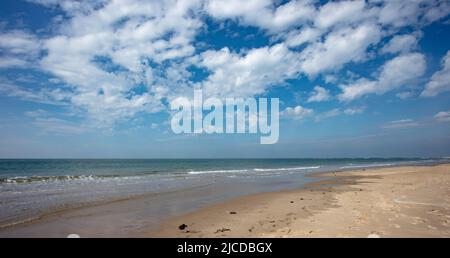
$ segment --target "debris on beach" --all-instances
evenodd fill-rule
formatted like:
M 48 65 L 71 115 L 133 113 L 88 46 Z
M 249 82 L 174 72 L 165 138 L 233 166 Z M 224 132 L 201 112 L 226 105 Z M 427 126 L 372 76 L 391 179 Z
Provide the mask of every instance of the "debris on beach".
M 219 229 L 214 233 L 223 233 L 229 231 L 231 231 L 231 229 L 225 228 L 221 228 L 223 229 Z
M 236 214 L 238 213 L 234 211 L 230 211 L 227 213 L 235 215 Z
M 185 224 L 181 224 L 179 227 L 180 230 L 183 230 L 187 228 L 188 226 Z

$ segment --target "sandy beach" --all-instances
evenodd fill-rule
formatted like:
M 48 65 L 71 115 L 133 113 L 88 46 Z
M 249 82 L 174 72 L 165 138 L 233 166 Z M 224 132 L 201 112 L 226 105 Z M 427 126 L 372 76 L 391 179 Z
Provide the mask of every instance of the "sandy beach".
M 433 166 L 396 167 L 321 174 L 313 175 L 324 180 L 310 184 L 299 190 L 257 194 L 238 198 L 222 203 L 210 206 L 183 216 L 171 219 L 163 224 L 160 230 L 147 233 L 147 237 L 450 237 L 450 164 Z M 183 224 L 187 226 L 182 230 L 178 227 Z
M 220 184 L 162 194 L 147 194 L 113 201 L 94 203 L 86 206 L 73 208 L 47 213 L 34 220 L 12 226 L 0 227 L 0 237 L 65 237 L 70 234 L 78 234 L 82 237 L 369 237 L 450 237 L 450 163 L 431 166 L 404 166 L 321 173 L 311 173 L 300 179 L 310 181 L 302 187 L 290 188 L 281 188 L 290 190 L 275 190 L 220 199 L 210 198 L 218 194 L 233 193 L 246 186 L 227 184 L 220 188 Z M 284 182 L 285 186 L 293 184 L 294 182 Z M 182 230 L 179 225 L 185 225 Z

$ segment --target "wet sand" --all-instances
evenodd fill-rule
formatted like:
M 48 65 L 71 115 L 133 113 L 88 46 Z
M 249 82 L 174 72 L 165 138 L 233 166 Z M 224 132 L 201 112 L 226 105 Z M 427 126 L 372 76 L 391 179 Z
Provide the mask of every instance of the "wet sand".
M 413 166 L 363 170 L 313 175 L 325 180 L 310 184 L 299 190 L 257 194 L 241 197 L 222 203 L 209 206 L 188 214 L 171 219 L 163 224 L 159 230 L 150 232 L 144 236 L 153 237 L 450 237 L 450 164 L 429 167 Z M 188 226 L 182 230 L 178 228 L 183 224 Z

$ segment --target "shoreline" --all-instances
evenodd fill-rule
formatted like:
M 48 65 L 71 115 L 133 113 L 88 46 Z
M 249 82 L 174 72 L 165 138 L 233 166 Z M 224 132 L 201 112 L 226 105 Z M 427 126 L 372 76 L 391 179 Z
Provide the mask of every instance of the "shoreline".
M 79 223 L 86 230 L 81 232 L 80 236 L 91 237 L 113 237 L 117 236 L 138 237 L 291 237 L 300 236 L 305 237 L 338 236 L 322 234 L 311 230 L 304 234 L 299 234 L 290 228 L 294 221 L 313 216 L 322 212 L 332 210 L 336 204 L 335 195 L 349 192 L 352 186 L 360 186 L 358 180 L 369 179 L 378 171 L 417 170 L 431 170 L 441 167 L 450 172 L 450 164 L 446 163 L 441 165 L 413 166 L 398 166 L 354 169 L 334 172 L 315 172 L 304 176 L 315 181 L 295 189 L 256 193 L 227 198 L 195 207 L 191 209 L 180 209 L 170 217 L 162 216 L 158 219 L 159 223 L 155 224 L 145 222 L 155 218 L 144 217 L 144 222 L 136 223 L 132 220 L 125 220 L 122 226 L 126 228 L 131 227 L 133 231 L 122 231 L 116 236 L 117 230 L 112 226 L 103 224 L 97 228 L 91 228 L 85 225 L 95 225 L 100 222 L 105 223 L 105 210 L 113 214 L 106 215 L 106 220 L 113 224 L 118 219 L 123 220 L 125 216 L 131 215 L 126 211 L 154 203 L 152 198 L 159 195 L 153 193 L 104 202 L 95 203 L 85 206 L 65 209 L 47 213 L 40 216 L 35 220 L 5 228 L 0 228 L 0 236 L 9 237 L 29 236 L 34 237 L 64 237 L 71 233 L 78 233 L 77 228 Z M 259 211 L 259 215 L 244 212 L 247 207 Z M 181 231 L 177 228 L 182 224 L 188 224 L 187 230 Z M 291 208 L 300 203 L 304 206 L 300 210 Z M 259 222 L 254 225 L 247 225 L 249 220 L 255 220 Z M 348 234 L 342 236 L 364 236 L 364 234 Z M 447 209 L 446 219 L 450 221 L 450 213 Z M 267 220 L 261 219 L 264 215 L 273 217 Z M 278 202 L 285 204 L 273 207 L 273 203 Z M 199 221 L 206 221 L 210 225 L 202 225 Z M 367 234 L 381 234 L 373 230 Z M 446 228 L 445 233 L 449 236 L 450 229 Z M 236 226 L 242 229 L 247 228 L 247 230 L 236 230 Z M 274 213 L 270 210 L 278 210 L 282 212 Z M 234 221 L 236 217 L 245 219 Z M 372 176 L 362 175 L 368 173 Z M 297 195 L 303 195 L 299 199 Z M 449 201 L 447 197 L 447 206 Z
M 104 205 L 111 203 L 133 200 L 155 195 L 161 195 L 168 194 L 190 190 L 190 187 L 185 189 L 176 189 L 165 192 L 149 192 L 118 197 L 82 202 L 78 202 L 71 204 L 67 204 L 48 209 L 49 210 L 37 213 L 30 216 L 26 216 L 15 219 L 8 219 L 0 222 L 0 231 L 3 229 L 31 223 L 62 213 L 74 211 L 81 209 Z M 350 171 L 364 169 L 374 169 L 388 167 L 418 166 L 431 166 L 436 164 L 429 164 L 407 165 L 401 164 L 391 165 L 379 164 L 381 165 L 363 166 L 352 166 L 339 168 L 327 171 L 322 171 L 312 172 L 303 176 L 306 179 L 311 178 L 321 180 L 320 177 L 315 175 L 327 174 L 331 171 L 340 172 Z M 239 195 L 236 197 L 261 193 L 265 193 L 266 191 L 260 191 L 256 193 L 250 193 Z M 191 188 L 200 188 L 205 186 L 194 186 Z M 296 188 L 288 187 L 292 189 L 297 189 L 302 187 L 294 187 Z M 285 190 L 284 188 L 279 190 L 275 190 L 276 192 Z M 274 190 L 269 190 L 268 192 L 274 192 Z M 436 163 L 439 164 L 446 164 L 444 163 Z M 62 177 L 68 177 L 67 175 Z
M 146 236 L 151 237 L 291 237 L 450 237 L 450 163 L 430 166 L 405 166 L 382 168 L 363 169 L 339 172 L 319 172 L 307 176 L 323 180 L 307 184 L 301 189 L 256 194 L 241 197 L 205 207 L 193 212 L 170 219 L 163 223 L 159 230 L 147 232 Z M 177 227 L 183 224 L 188 225 L 183 231 Z

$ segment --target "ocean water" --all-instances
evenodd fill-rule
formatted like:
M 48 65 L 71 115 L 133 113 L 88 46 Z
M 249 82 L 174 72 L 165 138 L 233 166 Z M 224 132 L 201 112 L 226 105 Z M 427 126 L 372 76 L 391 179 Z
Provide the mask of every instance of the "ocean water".
M 258 159 L 158 160 L 83 160 L 0 160 L 0 229 L 27 221 L 49 212 L 91 204 L 151 194 L 156 194 L 164 199 L 164 195 L 177 193 L 173 199 L 165 199 L 164 207 L 169 211 L 175 212 L 175 207 L 185 208 L 188 203 L 191 208 L 241 195 L 300 187 L 314 179 L 305 178 L 306 174 L 315 172 L 338 171 L 363 168 L 408 165 L 428 165 L 448 162 L 448 159 Z M 148 213 L 157 211 L 150 207 Z M 170 215 L 162 212 L 161 216 Z M 187 194 L 189 190 L 195 194 Z

